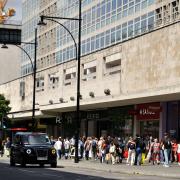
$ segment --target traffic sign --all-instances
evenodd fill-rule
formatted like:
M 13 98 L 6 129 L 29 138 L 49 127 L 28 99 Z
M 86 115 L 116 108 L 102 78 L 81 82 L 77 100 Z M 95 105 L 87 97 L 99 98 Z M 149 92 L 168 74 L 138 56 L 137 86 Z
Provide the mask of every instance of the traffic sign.
M 0 28 L 0 44 L 13 44 L 20 45 L 21 43 L 21 30 L 19 29 L 14 29 L 4 28 Z

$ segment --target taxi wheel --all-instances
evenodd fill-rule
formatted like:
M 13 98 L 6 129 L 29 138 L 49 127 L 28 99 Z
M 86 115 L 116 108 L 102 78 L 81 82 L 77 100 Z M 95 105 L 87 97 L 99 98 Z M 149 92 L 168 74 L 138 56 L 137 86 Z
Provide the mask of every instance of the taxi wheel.
M 10 157 L 10 166 L 15 166 L 15 163 L 12 157 Z
M 26 165 L 26 164 L 22 158 L 21 165 L 21 167 L 25 167 Z
M 40 164 L 39 163 L 40 167 L 44 167 L 44 164 Z
M 57 163 L 52 163 L 51 166 L 52 168 L 56 168 L 57 167 Z

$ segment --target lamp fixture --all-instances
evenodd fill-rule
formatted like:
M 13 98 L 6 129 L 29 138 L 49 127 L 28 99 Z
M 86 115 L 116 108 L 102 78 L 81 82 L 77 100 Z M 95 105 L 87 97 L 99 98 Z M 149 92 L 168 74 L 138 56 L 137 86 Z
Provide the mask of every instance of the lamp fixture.
M 44 17 L 42 16 L 40 16 L 40 20 L 37 25 L 44 26 L 48 24 L 44 22 Z
M 5 44 L 4 44 L 0 47 L 3 49 L 8 49 L 8 46 Z
M 105 96 L 106 95 L 110 95 L 111 93 L 110 89 L 104 89 Z
M 71 96 L 70 99 L 72 101 L 76 100 L 75 99 L 74 96 Z
M 93 98 L 95 97 L 94 92 L 90 91 L 92 92 L 89 92 L 89 96 Z
M 49 104 L 53 104 L 53 100 L 49 100 Z
M 59 98 L 60 103 L 64 103 L 64 99 L 63 98 Z

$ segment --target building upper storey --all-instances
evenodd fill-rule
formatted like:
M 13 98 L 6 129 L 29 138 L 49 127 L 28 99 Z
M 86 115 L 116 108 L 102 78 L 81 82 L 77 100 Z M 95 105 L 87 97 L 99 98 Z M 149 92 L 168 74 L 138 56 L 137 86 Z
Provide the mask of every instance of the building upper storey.
M 121 41 L 133 36 L 134 30 L 135 30 L 137 34 L 141 33 L 141 28 L 144 28 L 144 32 L 149 26 L 154 26 L 154 11 L 155 9 L 151 7 L 155 2 L 155 0 L 103 0 L 95 1 L 93 0 L 89 1 L 85 0 L 82 12 L 82 55 L 84 55 L 100 49 L 102 49 L 113 44 Z M 58 25 L 57 30 L 57 48 L 58 50 L 56 58 L 57 63 L 66 61 L 72 59 L 75 55 L 73 42 L 70 36 L 66 30 Z M 69 3 L 66 1 L 59 1 L 59 4 L 63 4 L 58 6 L 58 10 L 60 15 L 65 17 L 71 14 L 78 18 L 78 2 L 79 1 L 75 0 L 74 3 Z M 78 21 L 65 21 L 64 24 L 72 33 L 75 38 L 79 37 L 78 36 Z M 67 13 L 71 11 L 73 13 Z
M 86 55 L 88 54 L 127 40 L 151 31 L 158 27 L 179 19 L 179 0 L 102 0 L 82 0 L 82 30 L 81 55 Z M 74 59 L 76 54 L 73 40 L 69 33 L 61 26 L 59 24 L 47 21 L 47 26 L 43 27 L 39 27 L 38 48 L 38 58 L 37 65 L 38 69 L 44 68 L 61 63 Z M 34 29 L 37 25 L 39 15 L 44 15 L 64 17 L 77 17 L 78 19 L 79 0 L 38 0 L 32 5 L 33 0 L 25 0 L 23 4 L 25 16 L 23 13 L 24 22 L 22 31 L 23 36 L 23 40 L 34 38 Z M 78 21 L 61 20 L 60 22 L 67 27 L 77 42 L 78 34 Z M 31 67 L 24 54 L 22 66 L 22 75 L 27 74 L 31 72 Z M 33 55 L 33 47 L 27 47 L 27 50 Z M 34 9 L 31 11 L 27 12 L 25 7 L 30 7 Z M 32 12 L 36 10 L 36 14 Z

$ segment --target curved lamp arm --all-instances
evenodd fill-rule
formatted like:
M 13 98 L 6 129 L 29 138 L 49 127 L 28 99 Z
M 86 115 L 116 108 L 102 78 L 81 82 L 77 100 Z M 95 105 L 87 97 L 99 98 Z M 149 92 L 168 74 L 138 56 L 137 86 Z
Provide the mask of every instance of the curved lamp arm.
M 66 29 L 72 38 L 73 39 L 76 51 L 76 61 L 77 59 L 77 55 L 78 57 L 77 50 L 78 52 L 77 44 L 74 37 L 73 36 L 69 29 L 61 23 L 53 19 L 49 18 L 45 18 L 45 20 L 49 20 L 57 23 L 63 27 L 65 29 Z
M 25 49 L 20 46 L 15 44 L 15 46 L 16 46 L 22 50 L 28 57 L 31 63 L 32 69 L 34 73 L 34 68 L 32 60 L 30 56 L 26 51 Z

